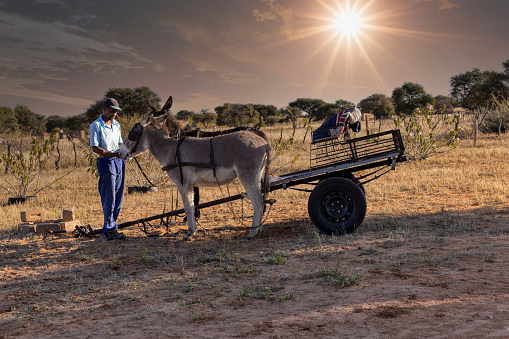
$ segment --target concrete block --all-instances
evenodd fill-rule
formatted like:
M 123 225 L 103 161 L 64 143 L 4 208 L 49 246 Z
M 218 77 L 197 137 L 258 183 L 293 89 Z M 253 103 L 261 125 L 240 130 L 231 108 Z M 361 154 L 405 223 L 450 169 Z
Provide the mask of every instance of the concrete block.
M 25 234 L 34 233 L 35 231 L 35 224 L 27 223 L 23 223 L 18 225 L 18 232 L 21 234 Z
M 35 210 L 23 211 L 19 214 L 21 214 L 21 220 L 23 223 L 30 222 L 34 222 L 41 221 L 46 219 L 46 213 L 44 209 L 39 209 Z
M 67 232 L 74 231 L 76 227 L 76 226 L 80 225 L 80 221 L 78 220 L 74 220 L 72 221 L 62 221 L 59 223 L 61 227 L 62 230 L 66 230 Z
M 75 213 L 74 208 L 70 208 L 72 209 L 64 209 L 63 212 L 63 219 L 65 222 L 70 221 L 76 220 L 75 219 Z
M 54 222 L 48 222 L 44 223 L 37 223 L 36 228 L 36 233 L 42 234 L 47 233 L 48 233 L 51 231 L 58 231 L 62 230 L 62 225 L 61 227 L 60 223 Z

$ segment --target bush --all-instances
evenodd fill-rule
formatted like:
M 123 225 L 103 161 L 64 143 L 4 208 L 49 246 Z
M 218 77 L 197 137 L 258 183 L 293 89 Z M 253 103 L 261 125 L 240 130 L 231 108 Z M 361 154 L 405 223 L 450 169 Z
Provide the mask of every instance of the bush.
M 461 129 L 458 125 L 459 123 L 459 115 L 455 114 L 439 115 L 433 115 L 433 105 L 427 105 L 424 109 L 417 108 L 411 115 L 396 116 L 393 120 L 395 127 L 401 129 L 403 139 L 405 147 L 405 153 L 410 160 L 420 160 L 425 159 L 434 154 L 445 152 L 455 148 L 459 140 L 458 135 Z

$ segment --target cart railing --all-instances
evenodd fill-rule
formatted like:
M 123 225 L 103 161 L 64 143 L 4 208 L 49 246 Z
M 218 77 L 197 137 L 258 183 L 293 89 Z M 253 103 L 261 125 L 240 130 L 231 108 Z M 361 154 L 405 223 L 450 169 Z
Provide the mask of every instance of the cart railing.
M 341 141 L 336 137 L 331 137 L 317 140 L 312 142 L 310 146 L 310 170 L 325 168 L 332 166 L 377 160 L 377 159 L 394 156 L 394 154 L 404 155 L 404 146 L 399 129 L 389 131 L 349 140 Z

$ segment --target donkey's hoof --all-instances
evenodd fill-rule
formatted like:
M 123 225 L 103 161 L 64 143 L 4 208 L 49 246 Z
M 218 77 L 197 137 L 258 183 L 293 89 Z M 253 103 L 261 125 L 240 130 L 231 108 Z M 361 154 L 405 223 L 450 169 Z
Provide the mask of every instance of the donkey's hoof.
M 246 239 L 250 241 L 250 240 L 254 240 L 257 236 L 258 235 L 250 235 L 252 234 L 248 235 Z
M 192 235 L 190 235 L 186 234 L 183 238 L 183 241 L 192 241 Z

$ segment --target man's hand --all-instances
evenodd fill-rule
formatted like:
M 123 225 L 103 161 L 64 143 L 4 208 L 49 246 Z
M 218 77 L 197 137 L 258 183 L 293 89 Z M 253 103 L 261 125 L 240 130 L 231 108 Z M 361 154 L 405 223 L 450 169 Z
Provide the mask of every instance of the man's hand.
M 114 152 L 108 151 L 97 146 L 92 146 L 92 151 L 100 156 L 102 156 L 106 158 L 120 158 L 120 154 L 118 151 L 118 150 Z

